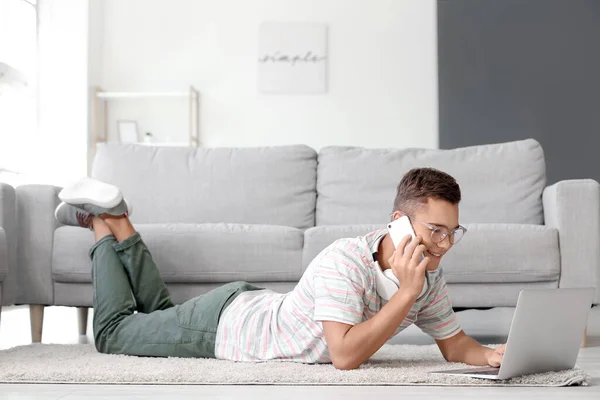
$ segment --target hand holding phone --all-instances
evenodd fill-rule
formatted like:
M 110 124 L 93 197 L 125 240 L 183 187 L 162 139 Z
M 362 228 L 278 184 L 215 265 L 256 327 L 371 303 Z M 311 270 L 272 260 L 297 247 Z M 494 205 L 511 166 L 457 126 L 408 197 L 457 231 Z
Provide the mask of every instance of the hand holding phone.
M 393 274 L 397 277 L 402 289 L 408 293 L 417 297 L 422 291 L 425 285 L 425 271 L 430 259 L 422 255 L 426 249 L 425 245 L 421 244 L 422 240 L 421 236 L 416 236 L 409 219 L 407 216 L 403 216 L 388 224 L 388 231 L 396 249 L 389 261 Z
M 402 216 L 397 219 L 387 224 L 387 228 L 395 248 L 398 248 L 401 242 L 406 236 L 410 236 L 413 240 L 416 236 L 411 223 L 409 217 L 405 216 Z M 404 248 L 401 250 L 404 251 Z

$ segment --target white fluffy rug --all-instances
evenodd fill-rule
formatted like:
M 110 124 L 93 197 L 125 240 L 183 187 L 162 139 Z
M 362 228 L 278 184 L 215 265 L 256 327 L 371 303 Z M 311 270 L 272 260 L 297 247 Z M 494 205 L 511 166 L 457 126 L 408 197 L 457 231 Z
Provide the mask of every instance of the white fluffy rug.
M 526 376 L 498 382 L 488 380 L 432 374 L 428 371 L 466 367 L 461 364 L 446 363 L 435 345 L 422 346 L 408 345 L 386 345 L 358 370 L 348 371 L 338 371 L 331 365 L 308 365 L 286 362 L 240 363 L 213 359 L 147 358 L 99 354 L 92 345 L 54 345 L 34 344 L 0 351 L 0 383 L 73 383 L 118 384 L 234 384 L 283 385 L 428 385 L 441 386 L 446 385 L 469 386 L 552 386 L 587 385 L 589 376 L 579 369 Z

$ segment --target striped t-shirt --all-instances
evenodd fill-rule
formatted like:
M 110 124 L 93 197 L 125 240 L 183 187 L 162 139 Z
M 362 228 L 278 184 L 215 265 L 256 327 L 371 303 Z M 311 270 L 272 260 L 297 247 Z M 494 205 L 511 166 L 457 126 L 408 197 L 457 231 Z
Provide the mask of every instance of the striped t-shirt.
M 373 317 L 386 302 L 377 294 L 375 265 L 372 254 L 377 251 L 379 243 L 387 232 L 379 230 L 361 237 L 338 240 L 321 252 L 310 264 L 293 291 L 282 295 L 267 289 L 242 293 L 224 310 L 218 326 L 215 353 L 217 358 L 238 361 L 250 361 L 281 360 L 308 363 L 327 363 L 331 362 L 321 321 L 334 321 L 352 325 L 356 325 Z M 461 330 L 451 306 L 445 281 L 440 272 L 422 297 L 415 303 L 403 322 L 397 327 L 394 336 L 413 323 L 435 339 L 445 339 L 453 336 Z

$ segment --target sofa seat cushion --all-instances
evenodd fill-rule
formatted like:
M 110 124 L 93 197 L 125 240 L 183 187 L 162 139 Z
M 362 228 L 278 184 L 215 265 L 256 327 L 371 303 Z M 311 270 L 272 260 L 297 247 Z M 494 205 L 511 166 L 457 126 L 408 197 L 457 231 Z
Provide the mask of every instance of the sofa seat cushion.
M 453 307 L 458 308 L 475 308 L 498 307 L 515 307 L 519 297 L 520 291 L 524 289 L 554 289 L 558 288 L 558 281 L 546 281 L 542 282 L 495 283 L 448 283 L 448 292 Z
M 445 255 L 441 262 L 447 282 L 452 283 L 515 283 L 557 281 L 560 275 L 560 263 L 557 230 L 540 225 L 502 224 L 468 224 L 468 234 Z M 309 229 L 305 232 L 305 244 L 303 262 L 304 269 L 316 255 L 336 239 L 360 236 L 374 230 L 384 228 L 385 224 L 384 225 L 320 226 Z
M 8 273 L 8 250 L 6 234 L 3 228 L 0 228 L 0 282 L 4 281 Z
M 259 282 L 284 281 L 297 281 L 302 275 L 302 261 L 303 232 L 295 228 L 279 226 L 232 224 L 140 224 L 135 226 L 148 247 L 164 281 L 170 283 L 180 283 L 228 282 L 239 280 Z M 91 282 L 91 263 L 88 253 L 94 241 L 92 232 L 76 227 L 60 227 L 55 231 L 52 264 L 53 279 L 57 282 Z
M 342 225 L 320 226 L 305 230 L 303 260 L 303 269 L 306 269 L 312 260 L 324 249 L 336 240 L 343 238 L 351 238 L 365 235 L 370 232 L 384 228 L 386 226 L 379 224 L 366 224 L 362 225 Z
M 79 307 L 84 306 L 89 307 L 93 306 L 93 288 L 91 283 L 68 283 L 54 282 L 54 305 L 63 306 L 72 306 Z M 166 285 L 172 300 L 176 304 L 181 304 L 188 300 L 208 292 L 223 285 L 223 283 L 167 283 Z M 249 282 L 258 287 L 272 290 L 279 293 L 286 293 L 294 289 L 297 282 L 259 282 Z
M 539 225 L 515 224 L 467 224 L 468 232 L 462 240 L 444 256 L 442 263 L 447 282 L 460 283 L 500 283 L 556 281 L 560 276 L 560 256 L 557 229 Z

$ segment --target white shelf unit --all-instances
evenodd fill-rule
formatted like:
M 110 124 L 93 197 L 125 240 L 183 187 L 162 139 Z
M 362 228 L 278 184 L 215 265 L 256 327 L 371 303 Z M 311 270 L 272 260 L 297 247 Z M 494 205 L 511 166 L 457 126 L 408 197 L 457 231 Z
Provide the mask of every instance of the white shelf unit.
M 200 144 L 199 127 L 199 93 L 192 85 L 187 92 L 113 92 L 105 91 L 98 87 L 95 88 L 95 92 L 93 97 L 92 118 L 94 149 L 95 152 L 97 142 L 108 142 L 108 124 L 109 102 L 112 99 L 130 99 L 153 98 L 188 98 L 189 112 L 189 147 L 198 147 Z M 165 147 L 172 144 L 164 143 Z M 161 143 L 155 143 L 155 145 L 161 145 Z

